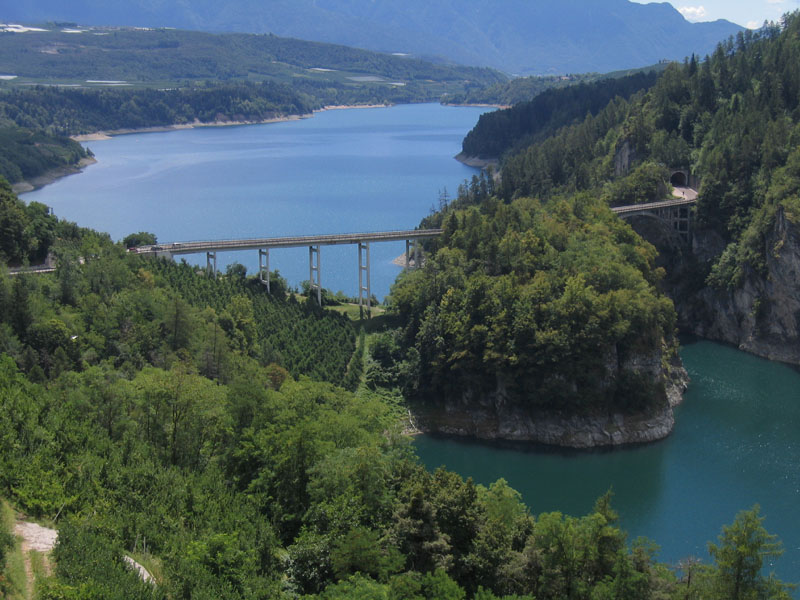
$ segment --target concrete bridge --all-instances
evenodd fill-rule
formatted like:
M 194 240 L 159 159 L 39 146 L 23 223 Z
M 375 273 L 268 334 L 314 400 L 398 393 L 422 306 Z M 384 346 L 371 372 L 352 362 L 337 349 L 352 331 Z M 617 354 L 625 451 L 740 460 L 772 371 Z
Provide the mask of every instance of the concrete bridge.
M 443 232 L 439 229 L 394 231 L 265 238 L 163 243 L 133 248 L 129 250 L 138 254 L 170 258 L 179 255 L 206 253 L 207 259 L 207 272 L 215 277 L 217 273 L 216 253 L 220 251 L 236 251 L 257 250 L 259 254 L 259 278 L 269 291 L 269 262 L 270 250 L 281 248 L 309 247 L 309 272 L 312 292 L 316 289 L 318 302 L 321 306 L 321 246 L 352 244 L 358 247 L 359 306 L 365 307 L 369 312 L 371 305 L 370 270 L 369 246 L 372 242 L 406 241 L 405 260 L 406 269 L 411 264 L 410 260 L 413 253 L 415 266 L 420 265 L 418 240 L 437 237 Z
M 676 187 L 673 199 L 662 201 L 615 207 L 610 209 L 623 219 L 627 219 L 638 216 L 657 219 L 664 223 L 679 237 L 681 241 L 688 244 L 690 240 L 691 226 L 691 206 L 697 203 L 697 192 L 691 188 L 685 187 Z

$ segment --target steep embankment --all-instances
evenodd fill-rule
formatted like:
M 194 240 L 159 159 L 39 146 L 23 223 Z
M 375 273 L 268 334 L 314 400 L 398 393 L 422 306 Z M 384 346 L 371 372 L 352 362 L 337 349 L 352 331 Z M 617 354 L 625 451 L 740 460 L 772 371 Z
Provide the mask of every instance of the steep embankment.
M 587 448 L 651 442 L 666 438 L 671 432 L 675 423 L 673 408 L 681 403 L 688 384 L 688 375 L 678 359 L 667 366 L 663 364 L 663 356 L 658 353 L 649 356 L 642 356 L 618 366 L 610 366 L 607 377 L 607 386 L 627 371 L 647 373 L 652 379 L 663 383 L 668 401 L 639 412 L 629 413 L 619 410 L 610 411 L 601 409 L 582 414 L 550 410 L 534 410 L 514 403 L 505 386 L 500 384 L 494 392 L 484 394 L 467 394 L 457 399 L 446 399 L 437 404 L 418 406 L 414 413 L 415 426 L 421 431 L 499 440 L 526 441 L 573 448 Z
M 679 287 L 674 291 L 681 327 L 700 336 L 733 344 L 741 349 L 771 359 L 800 365 L 800 227 L 788 218 L 784 209 L 780 208 L 763 240 L 764 266 L 758 270 L 749 264 L 743 265 L 738 286 L 722 288 L 706 287 L 693 293 L 686 293 Z M 700 231 L 694 237 L 693 257 L 701 259 L 709 254 L 718 256 L 724 247 L 718 238 L 708 231 Z

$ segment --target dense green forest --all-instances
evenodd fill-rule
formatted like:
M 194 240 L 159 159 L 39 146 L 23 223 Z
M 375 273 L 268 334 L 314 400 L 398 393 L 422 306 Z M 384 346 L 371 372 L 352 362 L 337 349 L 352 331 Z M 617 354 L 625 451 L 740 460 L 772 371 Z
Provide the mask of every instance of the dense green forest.
M 513 105 L 530 100 L 548 89 L 561 88 L 583 81 L 589 81 L 594 77 L 590 74 L 581 74 L 565 76 L 533 76 L 516 78 L 484 87 L 473 85 L 468 87 L 462 93 L 450 94 L 443 98 L 444 102 L 456 105 L 483 104 L 507 106 Z
M 54 169 L 75 166 L 81 159 L 88 158 L 89 154 L 79 143 L 65 137 L 51 135 L 35 128 L 24 128 L 6 124 L 6 120 L 0 117 L 0 175 L 12 183 L 32 178 Z
M 671 302 L 656 290 L 661 271 L 654 267 L 656 252 L 599 200 L 586 194 L 544 202 L 522 198 L 507 204 L 495 198 L 491 179 L 483 178 L 477 187 L 480 206 L 444 210 L 426 220 L 424 224 L 442 227 L 445 234 L 432 245 L 424 268 L 402 276 L 392 289 L 391 306 L 405 324 L 398 341 L 400 356 L 409 363 L 410 381 L 406 385 L 411 398 L 430 405 L 456 398 L 484 398 L 503 389 L 503 402 L 517 403 L 533 413 L 540 410 L 573 413 L 613 410 L 632 413 L 665 406 L 664 380 L 626 364 L 643 355 L 657 355 L 656 364 L 668 363 L 676 350 L 674 331 L 675 315 Z
M 0 118 L 21 127 L 42 130 L 55 135 L 73 135 L 106 130 L 132 129 L 198 122 L 207 123 L 218 121 L 261 121 L 285 116 L 310 114 L 317 107 L 315 99 L 283 84 L 265 82 L 218 84 L 195 88 L 184 88 L 162 91 L 154 89 L 93 89 L 81 90 L 46 87 L 24 90 L 14 90 L 0 95 Z
M 56 282 L 30 277 L 17 277 L 2 298 L 2 311 L 11 327 L 3 331 L 2 348 L 39 376 L 69 368 L 111 359 L 115 367 L 130 373 L 149 365 L 165 368 L 179 360 L 190 361 L 201 374 L 227 382 L 242 367 L 241 362 L 253 360 L 262 365 L 276 364 L 296 377 L 301 374 L 342 385 L 355 344 L 355 334 L 346 317 L 332 313 L 321 313 L 311 304 L 279 299 L 282 286 L 276 281 L 277 297 L 265 295 L 257 282 L 247 280 L 239 271 L 217 281 L 196 276 L 195 268 L 183 263 L 152 261 L 130 255 L 107 238 L 51 216 L 44 205 L 33 203 L 27 207 L 11 193 L 7 183 L 0 181 L 0 229 L 5 233 L 0 251 L 7 260 L 34 257 L 51 249 L 58 259 Z M 93 258 L 82 268 L 79 259 Z M 33 314 L 30 306 L 36 306 L 41 314 Z
M 269 297 L 237 267 L 215 280 L 183 264 L 135 256 L 103 235 L 54 218 L 46 211 L 41 218 L 52 233 L 48 249 L 60 256 L 57 271 L 50 275 L 0 275 L 0 495 L 31 518 L 42 519 L 59 527 L 54 574 L 36 578 L 36 597 L 43 600 L 250 598 L 522 599 L 761 598 L 788 599 L 788 586 L 761 573 L 763 563 L 782 549 L 764 529 L 757 508 L 741 513 L 709 549 L 712 561 L 679 575 L 657 561 L 656 547 L 646 539 L 628 543 L 607 494 L 585 518 L 549 513 L 534 516 L 502 479 L 486 487 L 442 469 L 429 473 L 416 459 L 394 406 L 386 402 L 373 372 L 366 387 L 347 377 L 364 348 L 363 337 L 354 355 L 354 328 L 341 316 L 286 297 Z M 6 184 L 0 182 L 4 222 L 10 214 L 24 225 L 8 247 L 24 248 L 34 215 L 24 212 Z M 11 598 L 24 597 L 16 579 L 3 577 L 4 562 L 16 552 L 13 538 L 3 531 L 0 535 L 0 593 Z M 144 583 L 122 561 L 126 554 L 143 563 L 156 575 L 156 585 Z M 379 362 L 392 336 L 384 333 L 373 345 L 369 363 Z M 359 387 L 356 395 L 336 385 Z
M 547 90 L 562 88 L 580 83 L 589 83 L 606 79 L 626 77 L 640 73 L 661 72 L 666 66 L 665 62 L 641 68 L 610 72 L 605 74 L 593 73 L 574 74 L 554 76 L 536 76 L 520 77 L 487 86 L 470 85 L 461 93 L 449 94 L 443 98 L 444 102 L 457 105 L 462 104 L 483 104 L 507 106 L 516 105 L 530 101 Z
M 764 237 L 780 212 L 796 223 L 800 218 L 798 199 L 800 180 L 798 145 L 800 141 L 800 16 L 796 12 L 786 16 L 782 24 L 743 33 L 720 45 L 712 55 L 703 61 L 693 57 L 682 64 L 672 64 L 650 89 L 628 99 L 617 98 L 597 113 L 506 159 L 498 195 L 507 200 L 519 196 L 549 197 L 584 190 L 603 197 L 611 204 L 637 197 L 644 199 L 653 192 L 653 172 L 666 167 L 687 166 L 701 182 L 696 215 L 699 226 L 720 236 L 728 246 L 709 271 L 697 274 L 699 286 L 705 281 L 722 289 L 738 286 L 745 271 L 763 272 L 766 255 Z M 625 153 L 633 160 L 621 160 Z
M 547 138 L 559 129 L 585 118 L 587 114 L 595 115 L 616 97 L 627 98 L 638 91 L 648 88 L 654 84 L 659 75 L 655 70 L 617 78 L 611 78 L 554 89 L 550 87 L 527 102 L 521 102 L 510 108 L 482 115 L 476 125 L 463 141 L 462 150 L 465 155 L 484 158 L 498 158 L 510 151 L 517 150 Z

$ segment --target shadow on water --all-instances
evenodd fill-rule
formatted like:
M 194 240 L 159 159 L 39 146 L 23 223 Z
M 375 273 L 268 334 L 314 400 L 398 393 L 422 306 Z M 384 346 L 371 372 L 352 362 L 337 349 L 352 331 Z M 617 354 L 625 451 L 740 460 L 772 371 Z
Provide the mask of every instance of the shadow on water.
M 614 494 L 614 505 L 622 514 L 625 521 L 634 518 L 638 521 L 646 517 L 658 503 L 664 478 L 662 469 L 663 451 L 655 444 L 641 444 L 615 448 L 601 448 L 585 450 L 560 447 L 536 443 L 466 439 L 451 436 L 425 435 L 415 439 L 415 446 L 424 464 L 430 469 L 442 465 L 482 484 L 487 485 L 502 477 L 521 493 L 523 499 L 534 513 L 557 511 L 574 515 L 583 515 L 591 511 L 596 499 L 610 489 Z
M 632 539 L 643 534 L 661 545 L 660 559 L 672 563 L 691 555 L 708 560 L 707 543 L 716 540 L 723 526 L 731 523 L 738 512 L 760 503 L 766 529 L 783 540 L 785 554 L 768 567 L 785 581 L 800 581 L 800 521 L 796 517 L 800 496 L 800 371 L 796 368 L 762 359 L 721 344 L 683 337 L 681 355 L 692 380 L 682 405 L 676 409 L 676 426 L 669 438 L 651 444 L 582 451 L 532 444 L 468 440 L 437 436 L 420 436 L 414 441 L 420 458 L 429 469 L 443 465 L 485 485 L 502 477 L 518 490 L 533 513 L 556 511 L 579 516 L 591 511 L 595 499 L 610 488 L 614 491 L 613 507 L 620 513 L 621 524 Z

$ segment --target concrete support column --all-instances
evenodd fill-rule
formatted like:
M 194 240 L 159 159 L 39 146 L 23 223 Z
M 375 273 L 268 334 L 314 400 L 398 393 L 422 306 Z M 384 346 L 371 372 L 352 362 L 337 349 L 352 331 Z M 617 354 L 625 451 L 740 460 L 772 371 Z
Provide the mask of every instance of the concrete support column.
M 259 249 L 259 281 L 266 286 L 267 293 L 270 293 L 269 259 L 269 248 L 264 249 Z
M 211 276 L 212 274 L 215 279 L 217 276 L 217 261 L 216 252 L 207 252 L 207 275 Z
M 414 255 L 414 268 L 416 269 L 420 268 L 421 264 L 420 259 L 420 251 L 419 240 L 415 238 L 413 243 Z
M 369 242 L 358 242 L 358 248 L 359 270 L 359 304 L 360 312 L 363 316 L 364 305 L 366 304 L 367 318 L 371 318 L 371 296 L 370 273 L 370 265 Z M 366 292 L 366 303 L 364 301 L 364 295 Z
M 309 246 L 309 258 L 310 280 L 310 292 L 312 293 L 316 288 L 317 294 L 318 305 L 322 307 L 321 294 L 321 258 L 320 245 Z
M 406 240 L 405 245 L 405 262 L 404 269 L 407 270 L 410 268 L 410 250 L 411 242 L 410 240 Z

